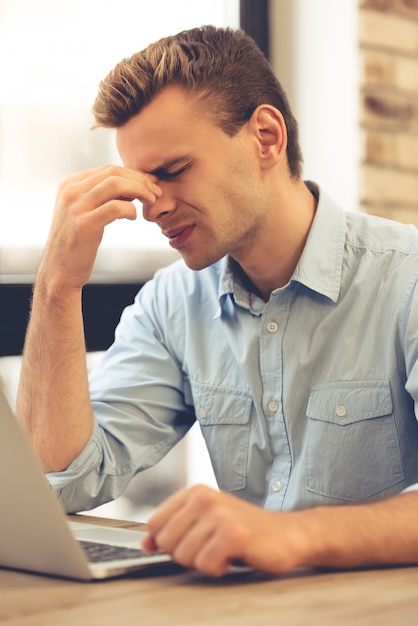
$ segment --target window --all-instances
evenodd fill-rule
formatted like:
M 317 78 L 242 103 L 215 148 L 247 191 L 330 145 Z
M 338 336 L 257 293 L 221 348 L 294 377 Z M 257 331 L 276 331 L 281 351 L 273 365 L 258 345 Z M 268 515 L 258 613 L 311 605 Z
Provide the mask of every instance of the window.
M 115 150 L 113 132 L 105 129 L 90 130 L 92 119 L 90 110 L 99 82 L 120 59 L 133 53 L 155 40 L 183 29 L 209 23 L 221 26 L 239 27 L 239 1 L 235 0 L 156 0 L 150 3 L 139 0 L 71 0 L 59 2 L 52 0 L 0 0 L 0 282 L 31 282 L 49 229 L 57 184 L 65 176 L 80 170 L 119 160 Z M 135 223 L 119 222 L 108 226 L 96 264 L 93 280 L 142 280 L 150 276 L 163 259 L 170 260 L 175 256 L 155 225 L 147 223 L 139 218 Z

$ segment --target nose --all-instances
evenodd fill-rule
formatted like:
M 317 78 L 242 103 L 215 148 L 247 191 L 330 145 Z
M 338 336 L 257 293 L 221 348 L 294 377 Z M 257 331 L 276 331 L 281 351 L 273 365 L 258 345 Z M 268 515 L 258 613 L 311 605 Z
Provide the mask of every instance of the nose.
M 152 222 L 158 222 L 171 213 L 176 209 L 177 204 L 175 199 L 165 190 L 163 190 L 163 194 L 157 198 L 155 202 L 151 203 L 145 202 L 143 204 L 143 216 L 145 220 Z

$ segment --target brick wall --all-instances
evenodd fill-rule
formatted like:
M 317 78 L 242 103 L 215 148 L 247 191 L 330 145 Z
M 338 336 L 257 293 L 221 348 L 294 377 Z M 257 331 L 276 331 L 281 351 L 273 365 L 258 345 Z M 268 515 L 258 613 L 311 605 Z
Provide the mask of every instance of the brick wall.
M 361 137 L 360 205 L 363 211 L 418 225 L 418 0 L 359 0 L 360 73 L 361 87 L 360 116 Z

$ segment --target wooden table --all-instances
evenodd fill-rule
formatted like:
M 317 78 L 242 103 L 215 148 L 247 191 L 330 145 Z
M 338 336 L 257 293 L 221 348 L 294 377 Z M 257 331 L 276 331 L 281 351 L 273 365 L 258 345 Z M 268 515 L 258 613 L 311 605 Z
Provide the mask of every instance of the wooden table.
M 167 625 L 192 626 L 205 625 L 228 626 L 261 626 L 265 624 L 287 626 L 387 626 L 418 626 L 418 567 L 406 567 L 344 572 L 321 572 L 301 571 L 278 577 L 270 577 L 255 573 L 228 576 L 219 580 L 208 579 L 194 572 L 177 569 L 160 575 L 137 574 L 128 578 L 102 582 L 80 583 L 0 569 L 0 624 L 11 626 L 152 626 Z M 109 524 L 141 529 L 144 525 L 111 521 Z

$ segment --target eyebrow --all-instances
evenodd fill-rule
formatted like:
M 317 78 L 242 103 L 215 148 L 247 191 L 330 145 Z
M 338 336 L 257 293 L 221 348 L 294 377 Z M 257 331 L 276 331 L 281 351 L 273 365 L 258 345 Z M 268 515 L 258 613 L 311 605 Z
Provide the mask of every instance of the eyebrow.
M 193 161 L 194 157 L 191 155 L 182 155 L 184 156 L 177 157 L 165 162 L 156 168 L 148 172 L 148 173 L 158 177 L 164 176 L 169 174 L 172 169 L 179 165 L 185 165 Z

